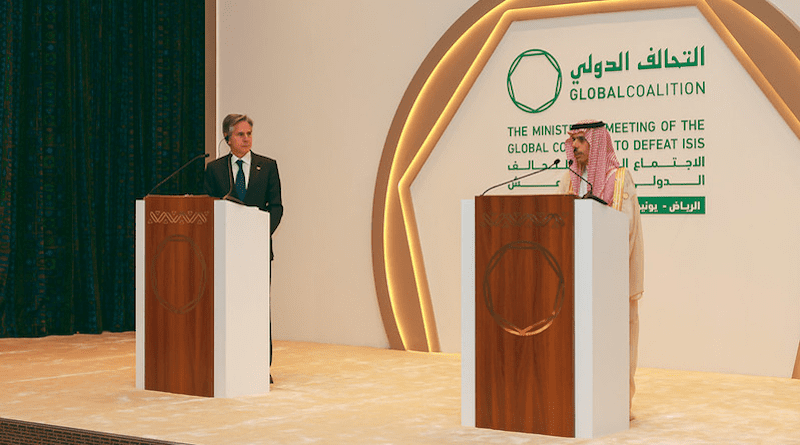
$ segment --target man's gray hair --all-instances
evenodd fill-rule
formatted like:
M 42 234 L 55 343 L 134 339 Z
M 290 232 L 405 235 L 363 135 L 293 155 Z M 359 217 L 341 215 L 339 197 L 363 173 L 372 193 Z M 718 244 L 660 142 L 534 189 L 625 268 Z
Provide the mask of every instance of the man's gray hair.
M 222 129 L 225 140 L 227 141 L 233 132 L 233 128 L 240 122 L 245 121 L 253 128 L 253 120 L 246 115 L 242 114 L 228 114 L 224 119 L 222 123 Z

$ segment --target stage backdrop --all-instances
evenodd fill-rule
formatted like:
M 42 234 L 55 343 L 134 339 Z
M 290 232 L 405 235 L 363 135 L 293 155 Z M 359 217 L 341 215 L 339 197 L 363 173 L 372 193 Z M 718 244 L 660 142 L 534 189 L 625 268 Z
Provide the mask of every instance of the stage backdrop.
M 800 303 L 794 271 L 800 266 L 791 174 L 800 162 L 799 140 L 698 9 L 687 7 L 519 22 L 511 26 L 427 159 L 411 189 L 439 350 L 457 353 L 460 343 L 458 203 L 497 183 L 562 158 L 565 126 L 579 119 L 596 118 L 611 123 L 620 159 L 633 171 L 645 213 L 646 282 L 642 307 L 641 366 L 789 376 L 800 336 Z M 375 177 L 388 131 L 403 94 L 432 47 L 473 3 L 464 1 L 310 2 L 299 5 L 289 1 L 219 1 L 218 116 L 241 111 L 254 117 L 255 152 L 276 158 L 281 169 L 286 215 L 274 239 L 273 317 L 275 338 L 388 347 L 373 280 L 370 231 Z M 506 186 L 500 193 L 547 193 L 553 191 L 563 169 Z M 797 5 L 786 3 L 784 13 L 798 18 Z

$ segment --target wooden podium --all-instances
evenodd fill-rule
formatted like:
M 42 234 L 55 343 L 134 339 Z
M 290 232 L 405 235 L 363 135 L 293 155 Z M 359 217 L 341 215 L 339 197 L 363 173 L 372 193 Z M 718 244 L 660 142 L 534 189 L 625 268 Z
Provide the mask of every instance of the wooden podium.
M 231 397 L 269 392 L 269 282 L 270 234 L 269 213 L 205 196 L 151 196 L 136 202 L 136 388 L 207 397 Z
M 510 196 L 484 196 L 462 202 L 462 425 L 566 437 L 592 438 L 628 429 L 628 378 L 628 306 L 627 217 L 622 213 L 595 202 L 564 195 Z

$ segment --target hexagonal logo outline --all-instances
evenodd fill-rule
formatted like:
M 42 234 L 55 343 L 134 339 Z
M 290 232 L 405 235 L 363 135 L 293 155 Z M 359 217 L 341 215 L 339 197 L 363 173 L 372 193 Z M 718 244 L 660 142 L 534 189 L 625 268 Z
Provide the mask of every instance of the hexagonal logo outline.
M 509 96 L 515 106 L 521 110 L 531 114 L 540 113 L 548 109 L 555 103 L 559 96 L 561 91 L 563 79 L 561 70 L 557 60 L 547 51 L 540 49 L 530 49 L 523 52 L 516 57 L 509 68 L 507 76 L 507 88 Z M 537 56 L 544 56 L 555 70 L 558 76 L 553 97 L 537 107 L 532 107 L 517 100 L 512 81 L 512 75 L 524 58 L 529 57 L 534 57 Z

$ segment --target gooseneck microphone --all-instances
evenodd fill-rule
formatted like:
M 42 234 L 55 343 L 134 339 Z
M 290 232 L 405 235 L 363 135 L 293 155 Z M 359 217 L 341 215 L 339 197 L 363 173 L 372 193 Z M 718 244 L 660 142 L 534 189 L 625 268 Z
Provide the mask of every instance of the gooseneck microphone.
M 229 189 L 230 190 L 220 199 L 226 200 L 240 204 L 244 205 L 243 201 L 232 195 L 234 188 L 234 184 L 232 172 L 232 166 L 231 162 L 228 162 Z M 223 141 L 228 142 L 229 138 L 229 134 L 219 141 L 217 148 L 217 153 L 219 153 L 219 148 Z
M 609 205 L 604 200 L 594 195 L 593 194 L 593 184 L 569 167 L 575 162 L 573 160 L 569 160 L 567 168 L 581 180 L 587 183 L 589 187 L 589 191 L 581 198 L 586 199 L 592 199 L 604 205 Z
M 189 165 L 198 159 L 209 157 L 209 153 L 205 153 L 196 156 L 182 166 L 164 179 L 155 186 L 148 194 L 149 195 L 153 193 L 154 191 L 168 180 L 172 178 Z
M 225 196 L 220 199 L 226 200 L 240 204 L 244 205 L 245 203 L 240 199 L 232 195 L 235 185 L 233 180 L 232 165 L 232 154 L 231 156 L 228 167 L 229 185 L 229 189 Z
M 493 189 L 510 183 L 514 181 L 520 180 L 533 175 L 544 171 L 552 168 L 559 164 L 560 159 L 556 159 L 553 164 L 540 169 L 535 170 L 535 171 L 519 177 L 516 177 L 512 179 L 493 186 L 489 188 L 480 195 L 481 196 L 485 195 L 488 192 Z

